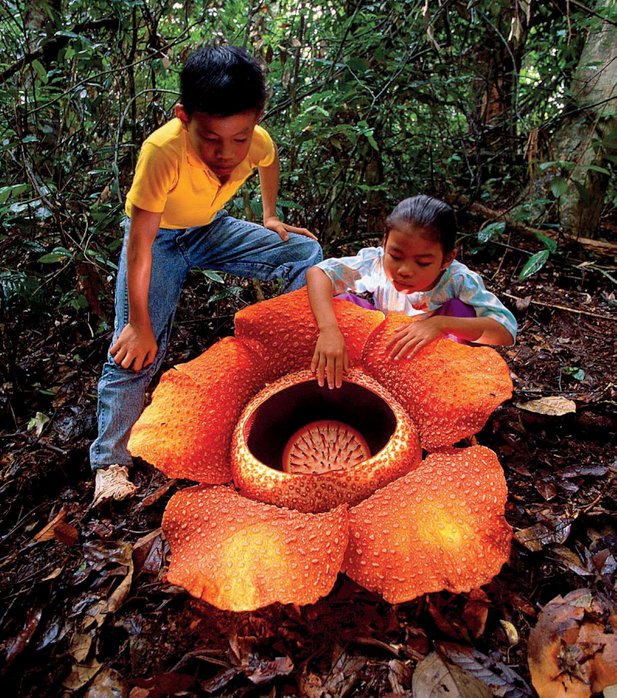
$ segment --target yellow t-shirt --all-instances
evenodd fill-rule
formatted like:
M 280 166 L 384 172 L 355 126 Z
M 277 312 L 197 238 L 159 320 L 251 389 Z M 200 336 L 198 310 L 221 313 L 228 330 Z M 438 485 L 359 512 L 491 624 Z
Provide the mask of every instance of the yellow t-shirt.
M 174 118 L 149 136 L 143 143 L 139 156 L 131 188 L 127 195 L 125 210 L 130 218 L 133 205 L 150 212 L 162 213 L 160 227 L 172 229 L 193 227 L 209 224 L 258 166 L 267 167 L 275 160 L 275 150 L 273 142 L 266 130 L 259 126 L 255 127 L 248 155 L 234 170 L 227 181 L 222 184 L 197 155 L 191 146 L 187 133 L 179 118 Z

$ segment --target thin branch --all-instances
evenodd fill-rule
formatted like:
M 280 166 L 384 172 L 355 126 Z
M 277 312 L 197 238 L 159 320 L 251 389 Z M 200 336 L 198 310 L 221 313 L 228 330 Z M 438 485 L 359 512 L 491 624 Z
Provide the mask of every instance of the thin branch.
M 570 2 L 589 14 L 598 18 L 605 22 L 614 26 L 617 26 L 617 22 L 614 21 L 604 16 L 592 9 L 588 7 L 579 0 L 569 0 Z
M 52 48 L 56 51 L 68 44 L 71 38 L 64 35 L 54 37 L 40 46 L 34 51 L 27 53 L 10 66 L 0 73 L 0 84 L 2 84 L 26 66 L 43 57 L 46 50 Z M 86 30 L 97 30 L 101 28 L 118 28 L 120 23 L 118 18 L 107 18 L 78 24 L 68 31 L 77 34 Z
M 531 299 L 529 303 L 536 305 L 564 311 L 576 314 L 580 314 L 614 322 L 617 322 L 617 317 L 609 316 L 594 312 L 557 304 Z M 522 302 L 526 300 L 512 294 L 503 291 L 499 294 L 516 301 Z

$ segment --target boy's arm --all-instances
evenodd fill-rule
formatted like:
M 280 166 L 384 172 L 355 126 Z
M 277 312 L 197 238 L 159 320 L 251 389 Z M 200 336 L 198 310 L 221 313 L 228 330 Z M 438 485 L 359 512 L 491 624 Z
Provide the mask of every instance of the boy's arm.
M 397 328 L 396 333 L 385 346 L 390 349 L 390 354 L 394 359 L 411 358 L 422 348 L 436 339 L 451 334 L 467 341 L 491 345 L 510 345 L 515 341 L 509 331 L 498 321 L 488 317 L 460 318 L 445 316 L 433 316 Z
M 308 270 L 306 276 L 309 301 L 319 329 L 319 335 L 311 363 L 311 370 L 315 372 L 320 387 L 324 387 L 324 375 L 330 388 L 341 388 L 343 374 L 348 368 L 348 356 L 343 336 L 335 316 L 332 297 L 333 291 L 332 283 L 326 274 L 318 267 L 314 266 Z
M 258 167 L 262 197 L 263 215 L 263 226 L 278 233 L 285 242 L 288 238 L 288 233 L 292 232 L 306 236 L 316 240 L 316 236 L 306 229 L 288 225 L 279 220 L 276 214 L 276 205 L 279 183 L 279 162 L 278 155 L 275 151 L 274 161 L 268 167 Z
M 153 363 L 157 352 L 157 344 L 152 330 L 148 304 L 148 300 L 152 267 L 152 245 L 160 226 L 161 214 L 146 211 L 133 205 L 131 213 L 131 220 L 127 251 L 127 280 L 129 304 L 129 321 L 110 350 L 116 364 L 126 369 L 130 368 L 137 371 Z

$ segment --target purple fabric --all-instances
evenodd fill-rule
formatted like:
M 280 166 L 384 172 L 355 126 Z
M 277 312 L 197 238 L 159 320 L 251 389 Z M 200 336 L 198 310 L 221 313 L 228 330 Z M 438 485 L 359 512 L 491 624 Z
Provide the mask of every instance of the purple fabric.
M 473 306 L 465 303 L 457 298 L 453 298 L 445 303 L 433 313 L 436 316 L 443 316 L 464 318 L 469 317 L 476 317 L 476 312 Z M 473 346 L 473 343 L 458 337 L 455 335 L 449 334 L 444 337 L 462 344 Z
M 445 303 L 437 310 L 432 314 L 439 316 L 457 317 L 461 318 L 470 317 L 476 317 L 476 312 L 473 306 L 465 303 L 457 298 L 453 298 Z
M 473 306 L 465 303 L 457 298 L 453 298 L 445 303 L 432 314 L 438 316 L 458 317 L 462 318 L 471 317 L 476 317 L 476 312 Z M 372 303 L 352 293 L 347 292 L 335 296 L 336 299 L 345 300 L 365 309 L 374 310 L 376 309 Z M 468 345 L 474 345 L 473 344 L 454 335 L 446 335 L 446 337 L 460 343 Z
M 336 299 L 344 300 L 352 303 L 360 307 L 371 310 L 376 310 L 375 306 L 371 302 L 360 297 L 352 293 L 346 292 L 335 296 Z

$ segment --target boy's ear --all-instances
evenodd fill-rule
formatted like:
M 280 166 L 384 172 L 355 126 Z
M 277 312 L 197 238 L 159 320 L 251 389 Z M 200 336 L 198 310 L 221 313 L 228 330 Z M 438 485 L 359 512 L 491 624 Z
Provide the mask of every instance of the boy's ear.
M 175 116 L 181 120 L 184 125 L 188 125 L 190 119 L 183 105 L 179 103 L 175 107 Z
M 457 249 L 455 248 L 444 256 L 441 267 L 443 271 L 444 270 L 450 265 L 455 258 L 457 253 Z

